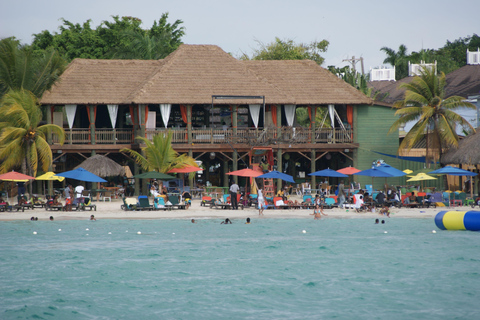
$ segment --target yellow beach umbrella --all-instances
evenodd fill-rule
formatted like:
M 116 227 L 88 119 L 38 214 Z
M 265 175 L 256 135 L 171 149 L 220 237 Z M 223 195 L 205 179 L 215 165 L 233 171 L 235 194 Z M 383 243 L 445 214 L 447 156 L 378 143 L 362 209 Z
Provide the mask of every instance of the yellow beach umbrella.
M 402 171 L 405 172 L 403 173 L 409 174 L 413 172 L 413 171 L 409 169 L 406 169 Z
M 57 176 L 56 176 L 54 172 L 46 172 L 46 173 L 35 178 L 36 180 L 51 181 L 61 181 L 65 180 L 65 177 Z M 45 195 L 45 182 L 43 185 L 44 193 Z
M 407 180 L 408 182 L 413 181 L 419 181 L 432 180 L 436 180 L 437 178 L 431 176 L 424 173 L 418 173 L 417 175 Z

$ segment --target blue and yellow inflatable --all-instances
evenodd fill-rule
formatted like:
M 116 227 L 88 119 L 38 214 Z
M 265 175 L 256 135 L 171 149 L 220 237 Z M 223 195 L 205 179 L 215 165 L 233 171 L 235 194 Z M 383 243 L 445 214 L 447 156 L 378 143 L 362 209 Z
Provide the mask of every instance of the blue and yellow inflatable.
M 435 217 L 435 223 L 438 228 L 442 230 L 461 230 L 480 231 L 480 211 L 440 211 Z

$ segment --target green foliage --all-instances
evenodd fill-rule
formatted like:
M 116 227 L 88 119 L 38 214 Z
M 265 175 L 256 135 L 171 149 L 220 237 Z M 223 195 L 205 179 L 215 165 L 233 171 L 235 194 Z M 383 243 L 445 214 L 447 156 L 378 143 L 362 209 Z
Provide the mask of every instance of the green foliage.
M 383 46 L 380 50 L 385 52 L 387 56 L 383 62 L 396 67 L 396 79 L 398 80 L 408 76 L 408 62 L 417 64 L 422 62 L 429 63 L 437 62 L 437 71 L 446 73 L 447 74 L 457 69 L 466 65 L 466 53 L 468 48 L 471 51 L 476 51 L 480 46 L 480 38 L 477 34 L 457 39 L 451 42 L 447 40 L 447 43 L 442 47 L 436 50 L 434 49 L 421 49 L 420 51 L 407 54 L 407 49 L 404 45 L 400 45 L 398 51 Z
M 475 106 L 458 96 L 451 96 L 445 100 L 445 74 L 435 75 L 430 69 L 422 69 L 422 76 L 417 76 L 409 83 L 404 83 L 399 87 L 406 89 L 404 100 L 395 103 L 394 108 L 398 109 L 395 114 L 401 117 L 390 127 L 389 133 L 396 131 L 401 126 L 411 121 L 417 121 L 410 131 L 409 131 L 400 145 L 399 150 L 404 149 L 411 149 L 415 143 L 431 132 L 432 138 L 432 144 L 440 157 L 445 147 L 458 145 L 458 137 L 456 133 L 456 129 L 458 125 L 474 132 L 475 131 L 469 123 L 462 117 L 453 111 L 459 108 L 464 107 L 475 109 Z
M 66 67 L 66 62 L 56 51 L 51 48 L 34 52 L 30 46 L 22 46 L 18 41 L 13 38 L 0 39 L 0 98 L 10 90 L 20 90 L 24 89 L 30 91 L 37 97 L 41 97 L 44 91 L 49 89 L 59 77 Z
M 267 44 L 257 41 L 259 48 L 255 50 L 251 59 L 254 60 L 304 60 L 308 59 L 314 61 L 320 65 L 324 62 L 324 58 L 319 54 L 327 51 L 329 43 L 326 39 L 319 42 L 313 42 L 309 44 L 297 44 L 292 40 L 288 39 L 284 40 L 275 37 L 275 41 Z M 245 53 L 240 59 L 249 60 L 249 58 Z
M 307 107 L 297 107 L 296 110 L 296 120 L 299 125 L 306 128 L 309 128 L 311 124 L 310 118 Z M 328 111 L 326 107 L 318 107 L 316 108 L 315 117 L 315 126 L 318 127 L 320 126 Z M 325 120 L 324 125 L 325 128 L 330 128 L 331 126 L 330 118 L 328 116 Z
M 144 137 L 137 137 L 136 139 L 140 140 L 146 146 L 142 148 L 142 153 L 126 148 L 119 151 L 126 152 L 132 156 L 136 163 L 146 171 L 155 171 L 163 173 L 167 173 L 174 168 L 184 167 L 186 165 L 191 165 L 196 166 L 194 159 L 185 154 L 179 155 L 173 148 L 171 142 L 173 133 L 170 129 L 167 134 L 161 133 L 156 134 L 152 139 L 152 141 Z
M 176 20 L 173 24 L 167 23 L 168 13 L 164 13 L 158 21 L 154 21 L 153 26 L 149 29 L 145 30 L 140 27 L 142 22 L 139 18 L 113 16 L 113 22 L 104 21 L 95 29 L 91 29 L 91 19 L 82 24 L 74 24 L 64 19 L 59 33 L 55 32 L 53 34 L 46 30 L 34 35 L 32 46 L 34 50 L 44 50 L 51 47 L 56 49 L 69 61 L 78 58 L 101 59 L 108 58 L 145 59 L 155 59 L 162 58 L 175 50 L 182 43 L 181 38 L 185 35 L 184 28 L 180 26 L 184 21 Z M 142 50 L 141 45 L 150 49 L 150 54 L 143 54 L 149 50 Z
M 65 136 L 64 131 L 61 127 L 51 124 L 39 126 L 42 116 L 37 99 L 32 93 L 26 90 L 10 91 L 4 95 L 0 103 L 0 172 L 3 173 L 9 171 L 22 165 L 22 172 L 35 176 L 39 165 L 43 171 L 47 172 L 52 162 L 52 153 L 49 145 L 46 140 L 47 133 L 51 132 L 57 135 L 61 144 L 63 144 Z

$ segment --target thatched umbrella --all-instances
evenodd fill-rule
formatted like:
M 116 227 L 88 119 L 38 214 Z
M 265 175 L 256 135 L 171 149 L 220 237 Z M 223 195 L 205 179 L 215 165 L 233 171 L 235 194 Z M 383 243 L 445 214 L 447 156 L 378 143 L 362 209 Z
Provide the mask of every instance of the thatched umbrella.
M 76 169 L 81 167 L 90 172 L 96 175 L 101 177 L 116 176 L 122 176 L 126 173 L 124 167 L 118 164 L 114 161 L 107 157 L 102 155 L 94 155 L 83 162 L 79 165 L 74 168 Z
M 441 159 L 441 163 L 445 165 L 452 164 L 458 164 L 475 165 L 475 166 L 480 164 L 480 131 L 470 135 L 460 141 L 458 147 L 452 147 L 443 155 Z M 471 186 L 470 185 L 471 194 L 473 198 L 473 182 L 472 184 L 473 176 L 470 180 Z
M 90 172 L 100 177 L 117 176 L 123 176 L 125 173 L 125 168 L 109 158 L 105 156 L 101 155 L 94 155 L 83 162 L 74 169 L 81 167 Z M 99 193 L 97 193 L 97 202 L 99 199 Z M 99 185 L 97 185 L 97 189 L 101 189 Z

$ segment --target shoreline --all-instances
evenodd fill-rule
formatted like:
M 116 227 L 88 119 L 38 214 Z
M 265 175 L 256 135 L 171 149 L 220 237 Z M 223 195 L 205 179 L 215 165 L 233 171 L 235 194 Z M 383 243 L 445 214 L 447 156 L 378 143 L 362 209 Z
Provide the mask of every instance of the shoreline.
M 153 211 L 124 211 L 119 207 L 124 203 L 119 199 L 112 199 L 112 202 L 94 202 L 97 206 L 97 211 L 73 211 L 69 212 L 61 211 L 48 211 L 43 208 L 37 208 L 33 210 L 28 209 L 23 212 L 11 211 L 13 212 L 0 212 L 0 221 L 13 221 L 30 220 L 31 217 L 38 217 L 39 221 L 44 220 L 49 220 L 50 215 L 54 217 L 55 221 L 68 220 L 84 220 L 89 218 L 93 214 L 96 219 L 149 219 L 153 220 L 160 219 L 241 219 L 245 220 L 248 216 L 252 219 L 270 219 L 274 218 L 289 219 L 313 219 L 313 209 L 274 209 L 264 210 L 264 216 L 258 216 L 258 210 L 252 207 L 238 210 L 231 210 L 211 209 L 207 207 L 200 206 L 200 200 L 193 200 L 192 206 L 185 210 L 177 209 L 169 211 L 159 210 Z M 452 208 L 447 207 L 443 208 L 391 208 L 391 213 L 390 218 L 386 216 L 377 213 L 367 212 L 357 213 L 351 209 L 349 210 L 336 208 L 330 209 L 323 209 L 328 216 L 324 216 L 319 220 L 328 219 L 385 219 L 406 218 L 433 219 L 438 212 L 447 210 L 452 211 L 469 211 L 469 207 L 460 207 Z

